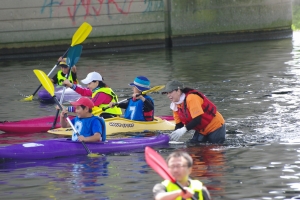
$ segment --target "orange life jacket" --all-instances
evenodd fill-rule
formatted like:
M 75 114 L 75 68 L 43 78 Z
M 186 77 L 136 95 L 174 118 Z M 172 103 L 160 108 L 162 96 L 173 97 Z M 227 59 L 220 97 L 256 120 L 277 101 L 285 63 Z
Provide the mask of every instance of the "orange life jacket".
M 180 107 L 182 108 L 178 108 L 178 114 L 181 122 L 186 125 L 187 124 L 193 119 L 188 109 L 187 108 L 186 99 L 189 94 L 195 94 L 201 97 L 203 100 L 202 108 L 204 112 L 201 116 L 201 123 L 194 128 L 197 131 L 203 131 L 206 127 L 212 120 L 215 117 L 217 110 L 216 106 L 202 93 L 196 90 L 192 90 L 188 92 L 187 91 L 183 104 L 184 105 Z

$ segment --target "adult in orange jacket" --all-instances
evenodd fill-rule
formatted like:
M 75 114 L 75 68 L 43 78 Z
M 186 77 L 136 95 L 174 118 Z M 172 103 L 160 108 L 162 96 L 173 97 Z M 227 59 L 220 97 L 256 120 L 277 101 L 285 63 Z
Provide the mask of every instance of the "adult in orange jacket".
M 172 110 L 176 125 L 175 127 L 175 131 L 170 134 L 171 140 L 178 141 L 187 131 L 191 130 L 195 130 L 193 137 L 190 142 L 197 142 L 203 143 L 207 142 L 212 143 L 223 143 L 225 140 L 226 129 L 225 122 L 222 115 L 218 112 L 216 107 L 205 95 L 198 91 L 191 88 L 184 87 L 184 85 L 178 81 L 174 80 L 167 83 L 164 89 L 163 93 L 167 94 L 168 98 L 172 101 L 170 107 Z

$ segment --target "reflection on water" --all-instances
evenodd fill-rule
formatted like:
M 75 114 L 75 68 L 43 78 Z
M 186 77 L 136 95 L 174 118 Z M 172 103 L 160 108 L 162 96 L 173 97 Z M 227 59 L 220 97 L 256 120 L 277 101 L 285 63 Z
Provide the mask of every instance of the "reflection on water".
M 293 39 L 259 42 L 207 45 L 192 47 L 176 48 L 171 50 L 161 49 L 149 51 L 130 52 L 119 54 L 107 54 L 83 56 L 78 64 L 79 79 L 83 79 L 90 71 L 99 71 L 103 76 L 106 83 L 116 91 L 120 100 L 129 97 L 131 89 L 128 85 L 136 76 L 143 75 L 149 77 L 152 86 L 164 84 L 171 79 L 177 79 L 189 86 L 200 90 L 215 102 L 227 123 L 227 140 L 223 146 L 206 145 L 188 146 L 186 144 L 172 145 L 168 148 L 156 149 L 165 157 L 176 148 L 186 150 L 193 156 L 194 163 L 192 176 L 203 181 L 210 191 L 214 199 L 296 199 L 300 194 L 299 180 L 300 176 L 300 135 L 299 83 L 300 67 L 300 33 L 295 31 Z M 0 162 L 1 198 L 10 199 L 147 199 L 152 199 L 151 191 L 154 184 L 162 180 L 145 162 L 143 152 L 108 155 L 95 160 L 82 156 L 70 158 L 28 162 L 10 161 Z M 20 102 L 21 94 L 31 94 L 39 84 L 32 70 L 39 69 L 48 72 L 57 58 L 41 59 L 37 58 L 33 60 L 15 60 L 0 63 L 1 85 L 0 89 L 1 97 L 0 121 L 24 119 L 55 114 L 54 104 L 42 104 L 36 99 L 31 102 Z M 0 134 L 0 145 L 51 138 L 56 136 L 36 133 L 26 135 Z M 170 115 L 169 102 L 167 97 L 158 93 L 150 94 L 155 99 L 155 115 Z M 190 138 L 191 134 L 186 134 L 184 139 Z M 21 70 L 23 75 L 16 76 Z

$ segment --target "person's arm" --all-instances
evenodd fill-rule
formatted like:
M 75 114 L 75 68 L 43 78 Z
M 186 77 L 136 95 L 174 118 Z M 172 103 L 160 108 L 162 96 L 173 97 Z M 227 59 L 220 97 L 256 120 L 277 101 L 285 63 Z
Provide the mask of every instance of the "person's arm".
M 65 128 L 70 127 L 69 123 L 67 122 L 65 117 L 64 116 L 66 112 L 67 114 L 67 110 L 63 109 L 65 110 L 61 111 L 60 118 L 60 123 L 62 128 Z
M 101 139 L 101 134 L 98 132 L 97 131 L 94 135 L 87 137 L 81 136 L 83 135 L 78 136 L 78 140 L 80 141 L 87 142 L 98 142 L 103 139 Z
M 72 79 L 74 84 L 77 84 L 77 76 L 76 72 L 73 72 L 73 68 L 71 73 Z
M 190 96 L 189 94 L 186 100 L 187 105 L 187 109 L 188 109 L 190 113 L 192 118 L 193 118 L 187 125 L 186 123 L 186 127 L 188 131 L 195 128 L 195 127 L 201 123 L 201 120 L 202 116 L 201 116 L 204 112 L 202 108 L 203 100 L 202 98 L 195 94 L 191 94 Z
M 94 96 L 92 100 L 94 104 L 94 106 L 100 106 L 102 104 L 109 104 L 111 102 L 112 98 L 111 96 L 105 93 L 101 92 L 98 93 Z
M 130 101 L 125 101 L 127 102 L 123 102 L 116 105 L 117 106 L 122 109 L 127 109 L 129 102 Z
M 181 122 L 177 111 L 173 111 L 173 117 L 176 125 L 175 126 L 175 130 L 176 130 L 180 128 L 184 127 L 184 124 Z
M 75 74 L 77 73 L 77 69 L 75 65 L 71 68 L 71 72 Z M 73 80 L 74 80 L 74 79 L 73 78 Z
M 153 102 L 149 99 L 145 99 L 144 102 L 144 107 L 143 108 L 144 112 L 149 112 L 153 110 L 154 110 L 154 106 Z
M 99 120 L 98 119 L 94 119 L 91 124 L 90 127 L 90 135 L 92 136 L 85 137 L 81 135 L 78 138 L 79 141 L 90 142 L 98 142 L 102 140 L 102 126 Z
M 132 94 L 133 98 L 139 99 L 143 101 L 144 103 L 144 112 L 149 112 L 153 110 L 154 109 L 154 105 L 152 101 L 151 100 L 146 98 L 142 95 L 138 94 L 133 94 L 133 96 Z
M 53 84 L 57 84 L 58 80 L 57 75 L 56 73 L 52 78 L 51 80 Z
M 202 191 L 203 200 L 211 200 L 211 198 L 210 194 L 208 190 L 205 186 L 203 186 Z
M 175 125 L 175 130 L 176 130 L 185 126 L 184 125 L 182 122 L 180 122 Z
M 92 97 L 90 96 L 92 96 L 92 92 L 91 90 L 87 88 L 83 88 L 75 84 L 70 83 L 72 84 L 69 85 L 67 85 L 71 88 L 76 92 L 82 96 Z
M 186 127 L 188 131 L 195 128 L 195 127 L 201 123 L 201 120 L 202 116 L 200 116 L 202 115 L 198 116 L 192 119 L 193 120 L 189 122 L 186 126 Z

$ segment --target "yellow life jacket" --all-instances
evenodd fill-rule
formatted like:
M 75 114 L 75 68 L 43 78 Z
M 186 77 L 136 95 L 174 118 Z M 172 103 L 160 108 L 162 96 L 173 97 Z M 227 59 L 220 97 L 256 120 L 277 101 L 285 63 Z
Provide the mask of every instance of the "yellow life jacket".
M 202 182 L 201 182 L 197 180 L 189 180 L 190 182 L 189 188 L 190 188 L 195 192 L 194 197 L 195 197 L 200 200 L 203 200 L 202 190 L 202 186 L 203 186 Z M 167 192 L 175 191 L 176 190 L 180 190 L 180 188 L 175 184 L 168 180 L 166 180 L 161 183 L 166 187 Z M 182 196 L 181 198 L 180 196 L 175 199 L 177 200 L 182 200 Z M 189 198 L 185 200 L 189 200 L 192 198 Z
M 57 73 L 57 77 L 58 81 L 57 85 L 58 85 L 62 86 L 62 82 L 67 79 L 62 75 L 62 70 L 59 70 Z M 73 83 L 73 79 L 72 74 L 71 72 L 68 78 L 71 83 Z
M 117 103 L 118 101 L 117 95 L 113 92 L 113 90 L 111 88 L 107 87 L 102 87 L 98 89 L 92 93 L 92 98 L 94 98 L 94 97 L 97 93 L 102 92 L 107 94 L 111 96 L 112 97 L 112 101 L 110 102 Z M 116 105 L 115 107 L 109 108 L 104 111 L 106 113 L 108 113 L 116 115 L 121 115 L 122 113 L 121 108 L 117 107 Z M 102 104 L 98 106 L 100 107 L 98 108 L 102 108 L 101 109 L 108 106 L 108 104 Z

